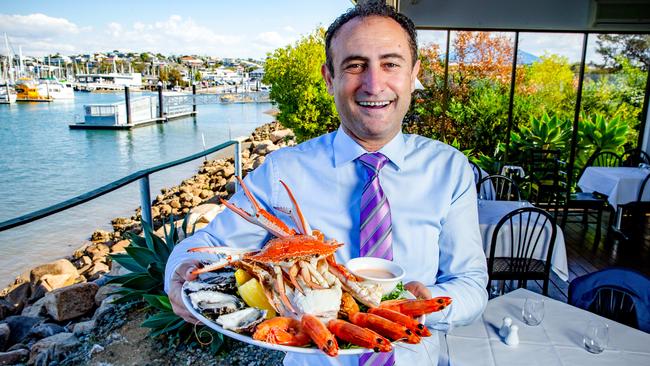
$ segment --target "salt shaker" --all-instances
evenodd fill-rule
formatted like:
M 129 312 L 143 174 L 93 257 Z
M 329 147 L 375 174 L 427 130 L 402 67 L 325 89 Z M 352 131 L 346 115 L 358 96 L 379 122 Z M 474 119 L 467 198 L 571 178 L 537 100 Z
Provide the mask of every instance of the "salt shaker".
M 505 343 L 509 346 L 517 346 L 519 343 L 518 330 L 518 326 L 516 325 L 510 325 L 510 330 L 508 334 L 505 339 Z
M 498 333 L 501 338 L 506 338 L 508 334 L 510 331 L 510 327 L 512 324 L 512 319 L 509 317 L 505 317 L 504 316 L 502 325 L 500 328 Z

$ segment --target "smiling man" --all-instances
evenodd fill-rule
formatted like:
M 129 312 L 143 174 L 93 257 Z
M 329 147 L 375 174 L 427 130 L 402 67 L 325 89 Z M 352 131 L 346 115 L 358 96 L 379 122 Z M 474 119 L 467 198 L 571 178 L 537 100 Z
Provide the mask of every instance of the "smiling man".
M 275 207 L 290 207 L 289 198 L 280 183 L 281 179 L 290 186 L 312 228 L 322 231 L 326 237 L 346 244 L 336 252 L 336 260 L 341 263 L 360 256 L 381 257 L 399 263 L 406 271 L 406 288 L 418 297 L 449 296 L 454 300 L 448 312 L 428 314 L 426 325 L 441 331 L 471 322 L 481 314 L 487 302 L 487 278 L 486 263 L 478 227 L 477 204 L 473 173 L 464 155 L 448 145 L 416 135 L 406 135 L 401 132 L 402 121 L 408 109 L 419 67 L 415 28 L 410 20 L 382 2 L 365 2 L 342 15 L 329 27 L 326 37 L 327 62 L 321 70 L 329 91 L 334 97 L 341 123 L 337 131 L 308 141 L 294 147 L 281 149 L 267 156 L 265 163 L 247 175 L 245 182 L 264 208 L 288 222 L 289 218 L 278 211 Z M 212 220 L 209 226 L 176 246 L 165 269 L 167 290 L 176 313 L 193 322 L 180 300 L 181 287 L 195 263 L 186 252 L 189 247 L 223 245 L 245 247 L 260 247 L 270 238 L 267 232 L 227 210 Z M 284 365 L 359 365 L 368 366 L 437 364 L 438 358 L 438 338 L 435 334 L 417 345 L 401 345 L 394 348 L 394 353 L 378 353 L 332 358 L 320 353 L 312 355 L 287 353 Z M 230 201 L 238 206 L 249 207 L 245 197 L 240 191 Z

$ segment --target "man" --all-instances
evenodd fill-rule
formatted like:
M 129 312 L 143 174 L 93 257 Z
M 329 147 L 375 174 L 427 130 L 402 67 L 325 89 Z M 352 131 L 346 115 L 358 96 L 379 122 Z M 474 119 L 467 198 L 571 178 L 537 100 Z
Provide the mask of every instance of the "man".
M 409 105 L 419 67 L 414 26 L 410 20 L 383 3 L 366 3 L 351 9 L 336 20 L 327 31 L 326 41 L 327 61 L 321 70 L 328 89 L 334 97 L 341 123 L 337 131 L 311 140 L 294 147 L 279 150 L 269 155 L 264 164 L 246 176 L 246 184 L 266 209 L 289 223 L 288 218 L 273 207 L 290 207 L 289 199 L 278 181 L 282 178 L 291 188 L 312 228 L 321 230 L 325 236 L 346 244 L 336 252 L 336 259 L 341 263 L 364 254 L 368 240 L 363 233 L 366 222 L 361 208 L 367 180 L 377 178 L 389 205 L 387 219 L 383 220 L 382 247 L 371 254 L 387 255 L 406 269 L 407 288 L 418 297 L 451 296 L 454 302 L 446 315 L 435 313 L 427 316 L 427 325 L 439 330 L 448 330 L 451 326 L 469 323 L 481 314 L 487 302 L 486 284 L 487 280 L 486 262 L 479 231 L 473 173 L 464 155 L 445 144 L 419 136 L 401 134 L 401 124 Z M 194 265 L 186 251 L 189 247 L 217 245 L 260 248 L 269 238 L 269 234 L 226 209 L 212 221 L 210 225 L 176 247 L 166 268 L 168 291 L 176 312 L 192 322 L 180 299 L 180 288 Z M 427 339 L 434 347 L 395 346 L 395 356 L 382 364 L 428 364 L 437 362 L 437 353 L 428 354 L 438 346 L 436 336 Z M 309 356 L 288 352 L 284 364 L 360 365 L 359 356 L 340 356 L 335 359 L 323 355 Z M 362 161 L 367 153 L 381 153 L 383 165 L 374 176 Z M 242 192 L 233 195 L 231 202 L 249 207 Z

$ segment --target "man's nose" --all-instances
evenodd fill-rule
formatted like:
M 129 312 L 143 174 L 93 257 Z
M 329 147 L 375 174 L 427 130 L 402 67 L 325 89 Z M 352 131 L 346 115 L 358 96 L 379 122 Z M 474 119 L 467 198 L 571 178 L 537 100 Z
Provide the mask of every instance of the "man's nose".
M 377 95 L 384 91 L 385 87 L 385 76 L 382 71 L 380 67 L 368 67 L 365 71 L 362 78 L 363 83 L 362 87 L 363 91 L 369 95 Z

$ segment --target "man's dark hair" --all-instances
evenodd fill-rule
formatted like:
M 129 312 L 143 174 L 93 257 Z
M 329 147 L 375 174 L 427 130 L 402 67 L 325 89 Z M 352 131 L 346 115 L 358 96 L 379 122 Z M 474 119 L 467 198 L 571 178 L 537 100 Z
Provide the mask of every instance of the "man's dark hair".
M 373 16 L 377 16 L 386 17 L 395 20 L 404 30 L 408 34 L 413 66 L 417 60 L 417 36 L 414 24 L 409 18 L 402 14 L 397 12 L 393 7 L 380 0 L 370 0 L 358 3 L 355 7 L 350 9 L 336 19 L 329 27 L 326 33 L 325 40 L 326 60 L 326 64 L 331 74 L 334 75 L 334 67 L 330 47 L 332 40 L 340 28 L 349 21 L 357 17 L 362 18 Z

